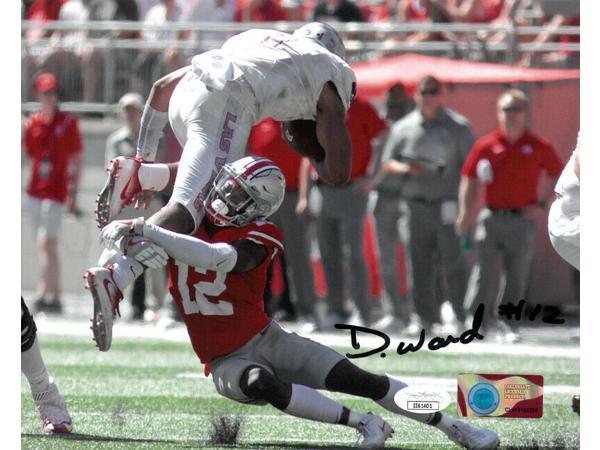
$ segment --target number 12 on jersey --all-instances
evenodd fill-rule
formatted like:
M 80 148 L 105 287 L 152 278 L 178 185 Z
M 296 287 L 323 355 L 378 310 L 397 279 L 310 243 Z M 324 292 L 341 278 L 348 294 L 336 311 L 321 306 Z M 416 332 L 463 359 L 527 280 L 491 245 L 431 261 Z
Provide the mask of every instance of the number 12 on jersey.
M 226 288 L 225 284 L 226 272 L 219 272 L 209 271 L 216 276 L 211 280 L 207 276 L 207 271 L 199 268 L 191 267 L 179 261 L 175 261 L 177 267 L 178 277 L 177 286 L 182 299 L 182 303 L 185 314 L 201 314 L 206 316 L 215 315 L 224 316 L 233 315 L 233 305 L 231 302 L 220 300 L 216 303 L 210 302 L 205 295 L 214 296 L 220 295 Z M 200 280 L 192 284 L 187 282 L 198 279 Z

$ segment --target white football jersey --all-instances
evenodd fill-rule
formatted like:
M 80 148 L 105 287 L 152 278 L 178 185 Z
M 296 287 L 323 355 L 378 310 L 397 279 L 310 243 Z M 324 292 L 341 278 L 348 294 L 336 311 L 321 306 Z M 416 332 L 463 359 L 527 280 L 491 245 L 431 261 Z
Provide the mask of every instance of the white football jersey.
M 356 79 L 352 70 L 346 62 L 310 39 L 272 30 L 254 29 L 239 34 L 227 40 L 221 49 L 212 50 L 196 56 L 192 59 L 192 69 L 194 74 L 210 88 L 222 90 L 227 82 L 238 82 L 246 84 L 253 95 L 240 100 L 255 112 L 256 121 L 268 116 L 280 121 L 300 119 L 316 119 L 316 105 L 324 84 L 330 81 L 334 84 L 347 111 L 356 91 Z
M 568 198 L 579 207 L 580 200 L 580 181 L 575 172 L 575 161 L 576 153 L 578 150 L 578 145 L 576 149 L 572 154 L 561 174 L 558 180 L 554 190 L 563 197 Z

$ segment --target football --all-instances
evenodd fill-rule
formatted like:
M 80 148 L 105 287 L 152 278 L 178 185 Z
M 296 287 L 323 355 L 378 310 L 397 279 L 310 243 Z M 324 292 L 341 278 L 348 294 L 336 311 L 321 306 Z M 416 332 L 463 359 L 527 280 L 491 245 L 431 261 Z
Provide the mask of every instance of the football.
M 325 150 L 318 141 L 316 131 L 316 121 L 310 120 L 295 120 L 282 122 L 282 134 L 284 139 L 292 149 L 301 155 L 317 162 L 323 161 L 325 157 Z

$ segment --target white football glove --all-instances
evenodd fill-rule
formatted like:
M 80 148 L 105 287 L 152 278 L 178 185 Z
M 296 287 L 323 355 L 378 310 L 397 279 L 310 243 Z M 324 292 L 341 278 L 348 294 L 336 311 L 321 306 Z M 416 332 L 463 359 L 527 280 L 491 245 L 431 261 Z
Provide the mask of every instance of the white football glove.
M 123 253 L 126 256 L 132 257 L 144 265 L 152 269 L 158 269 L 166 265 L 169 257 L 165 251 L 158 245 L 146 238 L 138 236 L 124 237 L 122 241 Z
M 108 249 L 114 249 L 124 252 L 123 244 L 125 243 L 124 237 L 139 236 L 143 236 L 144 220 L 143 216 L 130 220 L 119 220 L 111 222 L 102 229 L 100 235 L 100 242 Z

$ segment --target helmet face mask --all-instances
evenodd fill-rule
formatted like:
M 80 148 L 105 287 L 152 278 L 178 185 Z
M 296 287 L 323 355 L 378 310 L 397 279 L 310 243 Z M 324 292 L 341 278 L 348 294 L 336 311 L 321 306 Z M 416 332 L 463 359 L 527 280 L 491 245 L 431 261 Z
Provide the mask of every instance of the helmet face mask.
M 336 30 L 329 24 L 321 22 L 311 22 L 295 30 L 293 34 L 295 36 L 308 38 L 314 41 L 342 59 L 345 60 L 346 57 L 344 44 L 342 39 Z
M 224 166 L 215 178 L 212 189 L 207 196 L 204 203 L 207 216 L 214 224 L 221 227 L 230 226 L 240 227 L 257 220 L 265 219 L 276 211 L 282 202 L 285 191 L 285 179 L 279 168 L 268 159 L 250 156 Z

